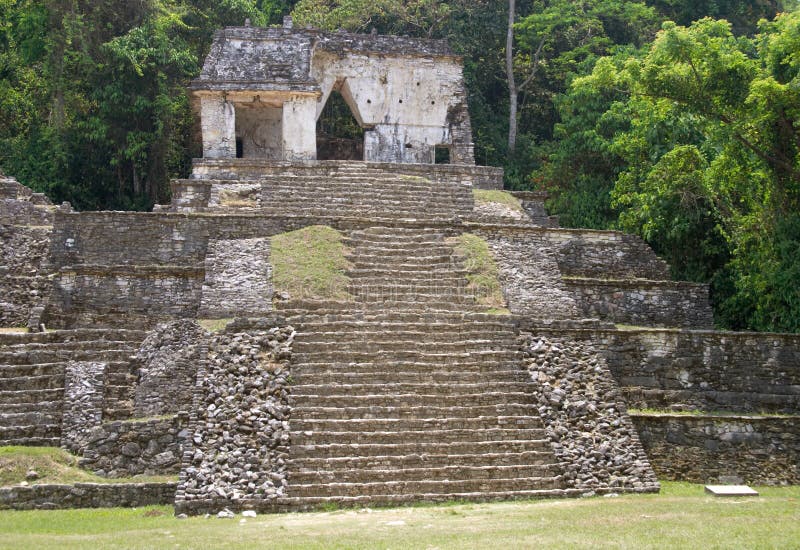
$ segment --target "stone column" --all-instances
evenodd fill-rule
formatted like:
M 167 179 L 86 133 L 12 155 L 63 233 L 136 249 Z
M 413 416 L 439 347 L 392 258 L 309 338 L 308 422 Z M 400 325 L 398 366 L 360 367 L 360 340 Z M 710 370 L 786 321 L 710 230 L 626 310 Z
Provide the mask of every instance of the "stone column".
M 282 125 L 284 160 L 294 161 L 299 160 L 316 160 L 316 113 L 317 101 L 315 96 L 294 97 L 285 102 L 283 108 L 283 118 Z
M 204 159 L 236 158 L 236 138 L 235 134 L 236 120 L 234 105 L 220 94 L 201 98 L 201 121 Z

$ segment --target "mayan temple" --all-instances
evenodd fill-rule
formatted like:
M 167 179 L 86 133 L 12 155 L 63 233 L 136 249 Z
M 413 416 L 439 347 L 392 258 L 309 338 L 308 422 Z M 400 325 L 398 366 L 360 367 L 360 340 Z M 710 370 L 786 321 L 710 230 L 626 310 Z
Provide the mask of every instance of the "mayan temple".
M 669 268 L 640 238 L 612 231 L 564 229 L 545 210 L 543 193 L 503 192 L 503 170 L 476 165 L 461 60 L 444 41 L 294 28 L 289 18 L 281 28 L 233 27 L 218 31 L 200 77 L 190 84 L 203 150 L 189 178 L 172 181 L 172 201 L 149 212 L 75 212 L 68 203 L 58 206 L 9 177 L 0 178 L 0 326 L 21 329 L 0 331 L 0 445 L 59 446 L 79 456 L 81 467 L 112 479 L 152 473 L 178 475 L 178 482 L 0 488 L 0 507 L 26 508 L 174 503 L 177 514 L 217 513 L 221 509 L 271 511 L 460 500 L 477 501 L 659 491 L 658 478 L 707 482 L 731 475 L 750 483 L 800 483 L 800 335 L 715 332 L 707 285 L 670 281 Z M 320 132 L 318 121 L 331 97 L 346 104 L 364 140 L 343 139 Z

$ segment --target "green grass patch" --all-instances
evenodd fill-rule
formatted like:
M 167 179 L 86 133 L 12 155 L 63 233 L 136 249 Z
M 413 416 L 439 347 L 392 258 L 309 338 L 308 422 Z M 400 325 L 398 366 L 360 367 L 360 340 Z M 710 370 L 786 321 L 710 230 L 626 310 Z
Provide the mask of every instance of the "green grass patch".
M 0 486 L 17 485 L 25 480 L 27 472 L 31 470 L 36 471 L 39 476 L 37 480 L 27 482 L 31 484 L 68 484 L 86 482 L 92 483 L 159 482 L 175 481 L 178 476 L 137 476 L 133 478 L 104 478 L 82 469 L 78 465 L 78 458 L 63 449 L 52 447 L 35 447 L 1 446 L 0 451 Z
M 730 499 L 705 495 L 701 484 L 665 483 L 660 495 L 625 495 L 620 497 L 429 506 L 377 509 L 344 509 L 325 512 L 261 515 L 247 521 L 199 517 L 182 520 L 174 518 L 171 507 L 153 507 L 130 509 L 0 512 L 0 548 L 223 548 L 403 548 L 469 549 L 474 548 L 627 548 L 636 549 L 687 548 L 794 548 L 800 538 L 800 487 L 758 489 L 762 496 Z
M 501 190 L 489 190 L 473 189 L 473 194 L 475 202 L 479 204 L 498 203 L 508 207 L 516 211 L 524 213 L 524 209 L 518 199 L 509 193 Z
M 499 271 L 487 241 L 482 238 L 473 234 L 466 233 L 448 240 L 454 247 L 455 252 L 462 260 L 467 271 L 467 278 L 469 282 L 468 288 L 476 294 L 479 304 L 486 307 L 489 313 L 502 314 L 507 314 L 506 304 L 501 289 L 499 278 Z
M 198 324 L 206 330 L 213 333 L 220 332 L 224 330 L 230 322 L 234 320 L 231 318 L 225 318 L 223 319 L 198 319 Z
M 347 300 L 351 298 L 348 290 L 349 282 L 346 272 L 350 265 L 346 258 L 347 249 L 342 241 L 342 234 L 331 227 L 317 225 L 274 236 L 271 240 L 271 260 L 273 268 L 273 282 L 276 293 L 287 293 L 291 299 L 316 299 Z

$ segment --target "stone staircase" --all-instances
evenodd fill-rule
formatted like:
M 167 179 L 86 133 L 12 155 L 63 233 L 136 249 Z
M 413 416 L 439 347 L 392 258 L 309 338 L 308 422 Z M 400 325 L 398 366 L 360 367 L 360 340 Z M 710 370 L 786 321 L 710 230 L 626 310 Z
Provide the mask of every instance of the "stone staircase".
M 451 182 L 435 182 L 419 176 L 399 176 L 388 171 L 369 169 L 362 164 L 343 163 L 326 175 L 311 174 L 264 176 L 259 180 L 262 186 L 261 213 L 279 216 L 349 217 L 414 220 L 449 220 L 469 217 L 474 204 L 470 186 Z
M 103 362 L 108 364 L 106 379 L 107 404 L 113 409 L 116 395 L 121 395 L 133 388 L 129 359 L 145 336 L 143 332 L 124 330 L 84 330 L 38 333 L 0 334 L 0 445 L 55 446 L 60 445 L 64 392 L 65 367 L 71 361 Z
M 373 227 L 350 233 L 352 291 L 356 302 L 337 311 L 330 305 L 311 313 L 312 304 L 285 312 L 298 331 L 293 347 L 291 401 L 293 405 L 288 497 L 293 507 L 311 507 L 333 502 L 339 504 L 386 504 L 422 501 L 507 499 L 567 494 L 560 477 L 561 467 L 553 454 L 532 398 L 532 384 L 522 367 L 513 318 L 479 313 L 480 307 L 466 285 L 465 270 L 438 230 Z

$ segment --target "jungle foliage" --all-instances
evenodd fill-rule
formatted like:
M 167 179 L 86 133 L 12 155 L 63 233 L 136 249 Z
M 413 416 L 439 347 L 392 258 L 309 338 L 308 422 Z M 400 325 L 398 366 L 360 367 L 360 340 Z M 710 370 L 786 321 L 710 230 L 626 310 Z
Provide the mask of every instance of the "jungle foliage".
M 79 209 L 144 209 L 168 199 L 168 180 L 187 175 L 191 157 L 200 155 L 196 123 L 186 91 L 186 83 L 198 74 L 215 29 L 250 19 L 254 25 L 275 24 L 290 13 L 297 25 L 445 38 L 464 59 L 478 163 L 505 167 L 507 188 L 550 190 L 550 207 L 566 226 L 622 229 L 638 233 L 670 262 L 677 278 L 711 282 L 717 318 L 724 327 L 800 331 L 798 187 L 800 33 L 796 1 L 678 0 L 308 0 L 140 0 L 131 3 L 105 0 L 0 0 L 0 169 L 58 201 L 69 200 Z

